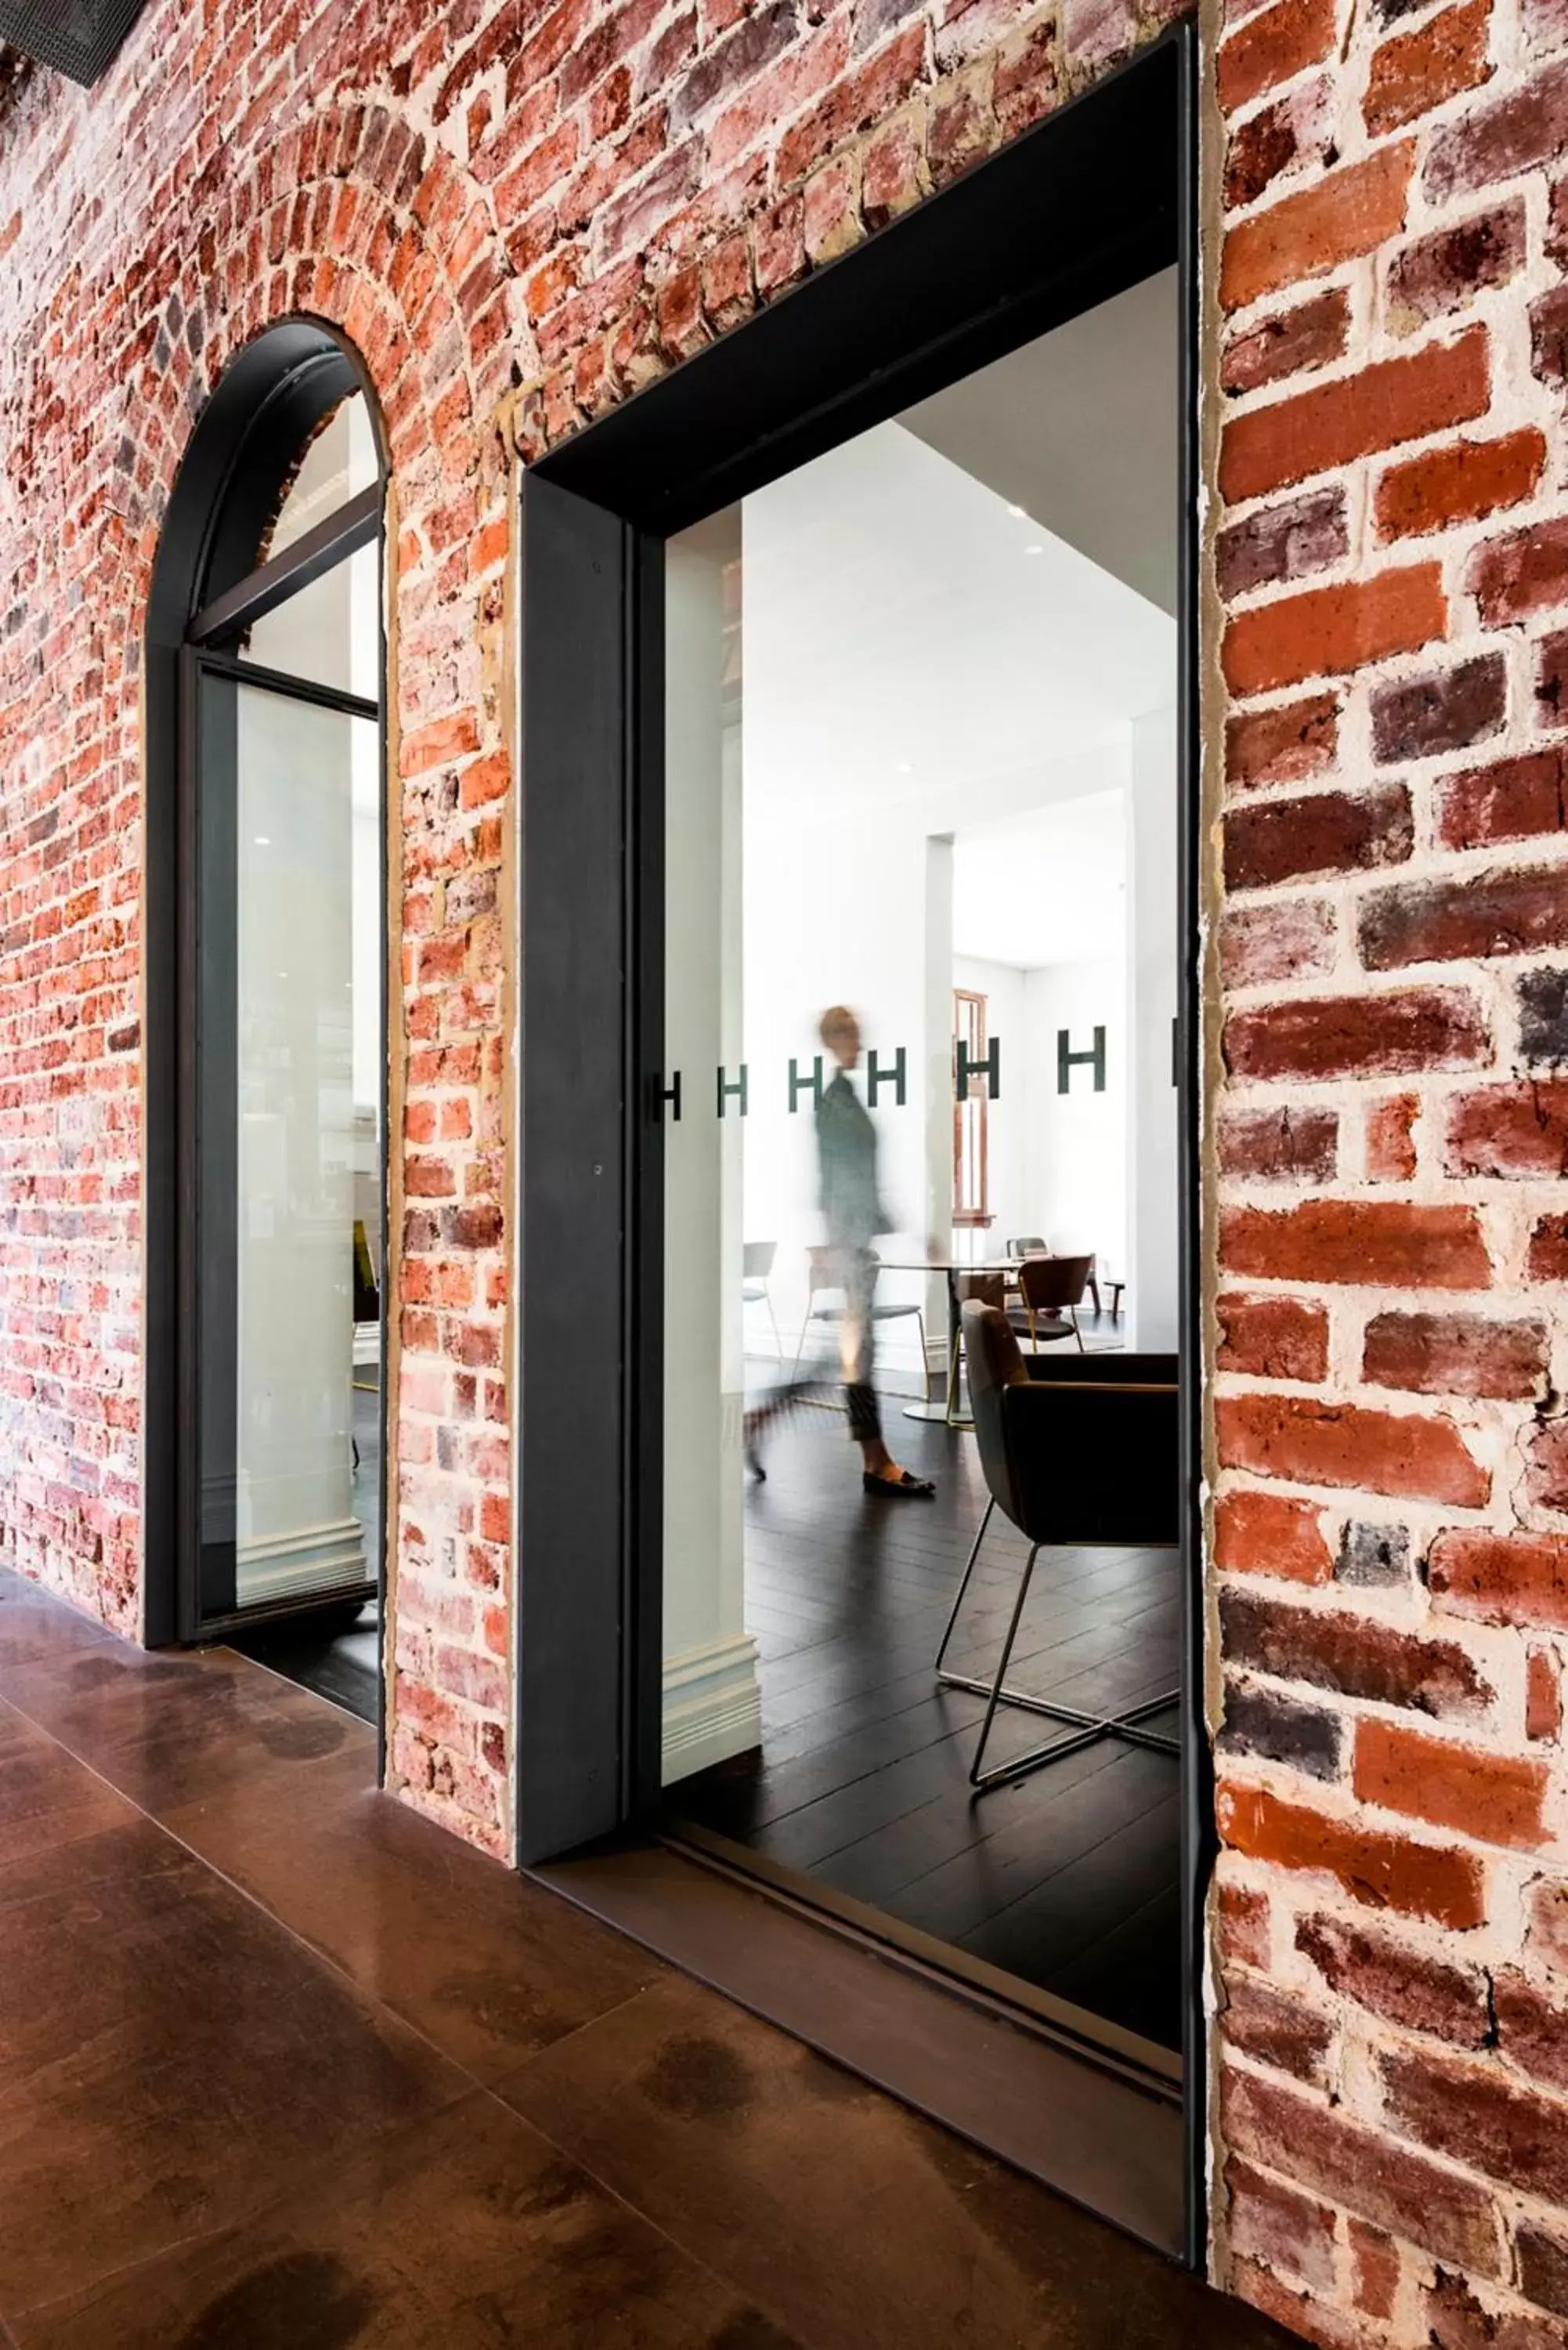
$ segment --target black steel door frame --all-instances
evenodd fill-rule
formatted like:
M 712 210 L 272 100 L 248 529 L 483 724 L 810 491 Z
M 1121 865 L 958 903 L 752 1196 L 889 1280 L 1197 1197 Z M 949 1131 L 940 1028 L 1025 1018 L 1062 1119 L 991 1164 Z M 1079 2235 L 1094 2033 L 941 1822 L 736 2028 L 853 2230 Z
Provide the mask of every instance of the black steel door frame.
M 1206 2234 L 1205 1898 L 1213 1849 L 1211 1762 L 1203 1715 L 1198 1130 L 1199 1104 L 1197 88 L 1195 29 L 1175 26 L 1096 88 L 538 462 L 520 485 L 520 1318 L 517 1443 L 517 1857 L 525 1866 L 648 1820 L 660 1795 L 664 545 L 667 537 L 1173 263 L 1181 279 L 1180 560 L 1178 606 L 1182 984 L 1177 1034 L 1182 1209 L 1180 1360 L 1183 1384 L 1182 1876 L 1187 2259 L 1200 2265 Z

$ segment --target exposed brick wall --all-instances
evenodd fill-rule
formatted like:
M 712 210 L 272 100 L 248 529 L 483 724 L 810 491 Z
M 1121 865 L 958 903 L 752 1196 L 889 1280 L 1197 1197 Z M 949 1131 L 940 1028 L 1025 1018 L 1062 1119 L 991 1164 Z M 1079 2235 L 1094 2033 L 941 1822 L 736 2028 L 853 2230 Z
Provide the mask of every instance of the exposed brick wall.
M 390 1776 L 411 1799 L 491 1849 L 508 1848 L 511 1624 L 509 1352 L 513 933 L 505 588 L 514 461 L 625 395 L 1076 91 L 1180 9 L 1184 0 L 308 0 L 259 12 L 246 0 L 153 0 L 105 82 L 86 93 L 42 72 L 16 79 L 0 103 L 0 1555 L 134 1635 L 141 1619 L 140 651 L 150 563 L 190 425 L 226 359 L 270 320 L 300 309 L 339 324 L 364 354 L 388 422 L 392 461 L 391 611 L 402 983 L 391 1042 L 404 1129 L 398 1156 Z
M 1214 713 L 1216 959 L 1220 979 L 1211 1535 L 1223 1676 L 1218 1898 L 1218 2271 L 1234 2288 L 1317 2343 L 1543 2350 L 1568 2339 L 1568 1868 L 1562 1692 L 1568 1649 L 1568 805 L 1563 764 L 1568 517 L 1562 403 L 1568 379 L 1568 14 L 1552 0 L 1230 0 L 1214 61 L 1226 145 L 1210 175 L 1225 213 L 1214 275 L 1221 347 L 1212 646 L 1230 706 Z

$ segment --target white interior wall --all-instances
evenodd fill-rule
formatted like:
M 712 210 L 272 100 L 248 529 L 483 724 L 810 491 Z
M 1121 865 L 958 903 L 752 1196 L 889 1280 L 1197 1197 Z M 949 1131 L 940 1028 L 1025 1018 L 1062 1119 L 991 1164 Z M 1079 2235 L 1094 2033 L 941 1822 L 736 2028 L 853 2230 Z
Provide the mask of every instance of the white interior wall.
M 1027 1178 L 1030 1214 L 1022 1229 L 1043 1235 L 1055 1253 L 1096 1253 L 1101 1273 L 1122 1268 L 1126 1255 L 1127 1036 L 1125 964 L 1117 920 L 1102 957 L 1040 968 L 1027 974 L 1025 1016 L 1029 1117 Z M 1091 1049 L 1096 1024 L 1106 1028 L 1106 1089 L 1093 1091 L 1093 1069 L 1085 1065 L 1070 1069 L 1068 1092 L 1058 1090 L 1058 1035 L 1066 1030 L 1074 1051 Z
M 1179 996 L 1178 858 L 1178 734 L 1173 707 L 1138 717 L 1132 729 L 1127 925 L 1129 990 L 1133 1012 L 1133 1066 L 1127 1142 L 1130 1185 L 1127 1281 L 1128 1345 L 1146 1350 L 1175 1350 L 1179 1326 L 1178 1090 L 1174 1082 L 1173 1029 Z

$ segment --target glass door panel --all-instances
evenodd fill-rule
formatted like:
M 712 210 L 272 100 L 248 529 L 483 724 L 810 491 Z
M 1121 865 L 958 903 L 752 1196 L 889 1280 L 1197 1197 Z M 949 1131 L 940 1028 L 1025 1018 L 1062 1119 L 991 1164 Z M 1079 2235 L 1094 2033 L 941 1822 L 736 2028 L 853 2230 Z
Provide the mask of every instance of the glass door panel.
M 199 1608 L 204 1620 L 245 1609 L 365 1593 L 379 1582 L 380 1544 L 379 1352 L 383 1087 L 379 728 L 375 718 L 254 683 L 203 662 L 198 673 L 195 827 L 197 1042 L 194 1094 L 198 1170 L 193 1279 L 198 1369 L 194 1439 L 200 1534 Z

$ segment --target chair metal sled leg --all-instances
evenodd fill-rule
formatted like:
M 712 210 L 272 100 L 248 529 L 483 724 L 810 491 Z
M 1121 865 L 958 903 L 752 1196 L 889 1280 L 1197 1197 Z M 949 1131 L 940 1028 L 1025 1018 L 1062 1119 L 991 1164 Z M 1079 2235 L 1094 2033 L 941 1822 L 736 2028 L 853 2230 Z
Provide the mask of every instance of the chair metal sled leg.
M 1172 1690 L 1115 1715 L 1100 1715 L 1058 1705 L 1006 1684 L 1006 1676 L 1039 1546 L 1031 1551 L 996 1674 L 989 1681 L 946 1669 L 945 1660 L 996 1503 L 994 1496 L 990 1497 L 968 1557 L 934 1661 L 938 1684 L 988 1699 L 988 1705 L 970 1775 L 977 1791 L 1018 1780 L 1034 1769 L 1107 1736 L 1117 1736 L 1144 1748 L 1172 1753 L 1179 1752 L 1176 1737 L 1140 1727 L 1144 1721 L 1176 1703 L 1179 1691 Z M 1000 1705 L 1010 1705 L 1068 1725 L 1075 1734 L 1046 1742 L 986 1773 L 981 1767 L 994 1715 Z
M 1159 1497 L 1178 1492 L 1174 1359 L 1163 1357 L 1121 1356 L 1023 1360 L 1005 1315 L 993 1306 L 971 1300 L 962 1309 L 981 1456 L 990 1496 L 938 1649 L 935 1669 L 938 1683 L 987 1700 L 969 1779 L 977 1792 L 1018 1782 L 1036 1770 L 1109 1737 L 1174 1757 L 1180 1752 L 1177 1736 L 1148 1726 L 1179 1701 L 1176 1687 L 1119 1711 L 1092 1711 L 1063 1704 L 1009 1685 L 1007 1676 L 1040 1550 L 1060 1544 L 1172 1549 L 1174 1531 L 1162 1497 L 1151 1507 L 1146 1493 L 1106 1482 L 1127 1478 L 1128 1461 L 1152 1463 Z M 979 1553 L 999 1499 L 1009 1520 L 1031 1544 L 994 1676 L 985 1679 L 949 1670 L 944 1662 L 971 1583 Z M 1005 1704 L 1063 1726 L 1059 1734 L 987 1769 L 984 1758 L 997 1711 Z M 1074 1330 L 1078 1328 L 1072 1299 L 1064 1301 Z

